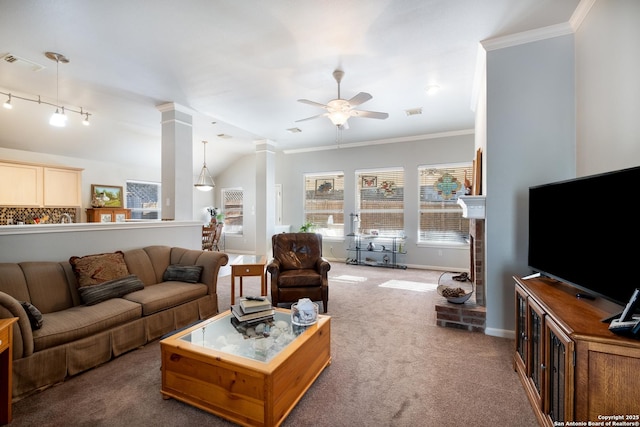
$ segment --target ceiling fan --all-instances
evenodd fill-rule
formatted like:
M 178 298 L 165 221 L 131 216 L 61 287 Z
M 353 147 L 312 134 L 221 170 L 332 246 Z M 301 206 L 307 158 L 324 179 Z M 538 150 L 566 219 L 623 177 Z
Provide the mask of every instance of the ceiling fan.
M 331 101 L 325 104 L 304 99 L 298 99 L 299 102 L 323 108 L 328 112 L 321 114 L 295 121 L 299 122 L 313 119 L 321 117 L 328 117 L 334 125 L 341 129 L 348 129 L 348 125 L 347 120 L 351 117 L 359 117 L 380 119 L 384 119 L 388 118 L 388 113 L 359 110 L 353 108 L 371 99 L 372 95 L 364 92 L 360 92 L 349 100 L 340 99 L 340 84 L 345 72 L 337 68 L 332 74 L 337 83 L 338 87 L 338 98 Z

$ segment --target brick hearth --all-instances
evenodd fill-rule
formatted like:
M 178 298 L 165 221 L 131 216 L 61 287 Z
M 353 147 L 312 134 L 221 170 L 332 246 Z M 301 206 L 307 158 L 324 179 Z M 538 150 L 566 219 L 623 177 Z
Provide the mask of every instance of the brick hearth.
M 484 277 L 485 259 L 485 238 L 484 227 L 485 223 L 484 219 L 470 219 L 469 227 L 470 229 L 470 272 L 469 276 L 474 288 L 474 295 L 466 302 L 462 304 L 457 304 L 449 303 L 445 298 L 441 297 L 435 304 L 437 326 L 452 327 L 477 332 L 484 332 L 486 321 L 486 306 Z

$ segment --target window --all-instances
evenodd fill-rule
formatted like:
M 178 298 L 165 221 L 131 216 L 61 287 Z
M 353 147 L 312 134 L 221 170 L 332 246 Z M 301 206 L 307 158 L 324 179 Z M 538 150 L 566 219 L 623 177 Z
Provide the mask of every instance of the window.
M 131 209 L 131 219 L 161 219 L 161 207 L 160 203 L 161 191 L 161 184 L 157 183 L 137 181 L 126 181 L 126 207 Z
M 469 220 L 462 217 L 462 207 L 457 204 L 458 196 L 470 193 L 472 183 L 470 179 L 473 170 L 471 164 L 458 164 L 454 165 L 446 165 L 424 166 L 418 168 L 419 180 L 420 219 L 418 243 L 469 243 Z
M 404 234 L 404 169 L 382 169 L 356 172 L 356 181 L 357 189 L 356 202 L 359 218 L 359 232 L 364 233 L 376 232 L 380 235 L 389 235 L 400 236 Z
M 338 237 L 340 238 L 344 236 L 344 174 L 339 172 L 317 175 L 305 175 L 304 214 L 304 221 L 314 225 L 313 231 L 321 234 L 326 237 Z
M 222 211 L 225 215 L 224 222 L 224 233 L 227 235 L 243 235 L 243 189 L 222 189 L 222 198 L 223 202 Z

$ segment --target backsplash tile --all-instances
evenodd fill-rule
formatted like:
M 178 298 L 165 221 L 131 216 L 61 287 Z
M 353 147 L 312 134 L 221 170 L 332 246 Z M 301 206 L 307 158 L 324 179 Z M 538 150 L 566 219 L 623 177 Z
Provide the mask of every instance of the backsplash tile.
M 0 225 L 16 224 L 17 222 L 21 221 L 27 224 L 33 223 L 35 218 L 42 218 L 48 215 L 49 217 L 45 223 L 60 223 L 63 214 L 69 214 L 75 224 L 80 217 L 79 210 L 78 208 L 31 208 L 9 207 L 0 207 Z

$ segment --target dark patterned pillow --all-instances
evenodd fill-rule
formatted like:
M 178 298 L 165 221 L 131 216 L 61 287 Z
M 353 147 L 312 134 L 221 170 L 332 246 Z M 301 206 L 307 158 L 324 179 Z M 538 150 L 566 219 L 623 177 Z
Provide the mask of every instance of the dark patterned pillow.
M 43 319 L 42 314 L 35 306 L 28 302 L 21 301 L 20 303 L 23 307 L 29 319 L 31 326 L 32 330 L 36 330 L 41 328 L 43 324 Z
M 69 261 L 78 280 L 78 286 L 80 287 L 97 284 L 130 275 L 124 259 L 124 255 L 122 251 L 118 251 L 113 253 L 108 253 L 89 255 L 81 257 L 72 256 Z
M 78 291 L 82 300 L 85 305 L 94 305 L 112 298 L 118 298 L 132 292 L 144 289 L 144 285 L 140 279 L 135 275 L 128 275 L 128 276 L 94 285 L 81 287 Z
M 202 266 L 188 265 L 182 265 L 174 264 L 169 266 L 168 266 L 163 276 L 163 281 L 181 281 L 191 283 L 199 283 L 201 274 L 203 268 Z

